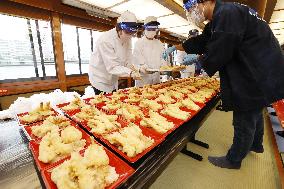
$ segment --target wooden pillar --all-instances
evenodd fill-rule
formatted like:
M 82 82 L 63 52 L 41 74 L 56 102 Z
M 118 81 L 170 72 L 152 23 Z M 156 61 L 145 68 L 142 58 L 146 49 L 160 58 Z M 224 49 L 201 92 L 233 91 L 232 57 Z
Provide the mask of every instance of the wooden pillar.
M 64 57 L 63 46 L 61 28 L 60 15 L 57 13 L 52 13 L 51 18 L 52 28 L 52 32 L 54 44 L 54 50 L 56 66 L 58 79 L 59 80 L 60 88 L 63 91 L 67 91 L 66 78 L 65 68 Z
M 264 18 L 266 8 L 267 2 L 267 0 L 257 0 L 257 2 L 256 0 L 257 4 L 256 8 L 257 6 L 257 10 L 258 12 L 260 17 L 263 18 Z
M 128 89 L 130 87 L 132 87 L 132 78 L 130 77 L 128 78 L 127 79 L 127 85 Z

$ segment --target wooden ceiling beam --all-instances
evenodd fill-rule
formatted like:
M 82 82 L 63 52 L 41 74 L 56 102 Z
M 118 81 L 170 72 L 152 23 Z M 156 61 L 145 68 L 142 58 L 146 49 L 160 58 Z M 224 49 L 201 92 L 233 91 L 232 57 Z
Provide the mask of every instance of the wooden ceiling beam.
M 175 1 L 171 0 L 154 0 L 158 3 L 162 5 L 172 11 L 176 14 L 184 18 L 185 19 L 187 19 L 186 16 L 184 9 L 178 4 Z
M 270 21 L 274 10 L 277 2 L 277 0 L 267 0 L 267 2 L 264 16 L 264 20 L 265 20 L 269 23 Z

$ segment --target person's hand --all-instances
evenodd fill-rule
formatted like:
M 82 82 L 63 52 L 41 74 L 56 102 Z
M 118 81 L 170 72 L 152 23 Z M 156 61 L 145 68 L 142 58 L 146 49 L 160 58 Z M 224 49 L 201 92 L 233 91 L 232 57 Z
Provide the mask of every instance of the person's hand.
M 148 70 L 148 66 L 144 64 L 145 65 L 143 65 L 139 68 L 139 72 L 144 74 L 148 73 L 147 68 Z
M 188 54 L 184 56 L 182 64 L 185 65 L 191 65 L 196 61 L 198 60 L 198 55 L 194 54 Z
M 130 73 L 130 77 L 131 77 L 135 80 L 141 80 L 141 76 L 139 72 L 137 71 L 133 71 Z
M 170 47 L 163 52 L 162 54 L 162 58 L 166 61 L 169 55 L 177 49 L 175 48 L 177 47 L 174 46 Z

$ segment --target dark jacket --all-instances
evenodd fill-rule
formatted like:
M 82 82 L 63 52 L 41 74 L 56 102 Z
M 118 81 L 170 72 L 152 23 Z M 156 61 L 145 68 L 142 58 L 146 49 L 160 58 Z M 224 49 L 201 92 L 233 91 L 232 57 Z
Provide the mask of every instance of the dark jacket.
M 202 34 L 196 38 L 187 40 L 183 45 L 186 52 L 191 53 L 204 54 L 202 60 L 202 66 L 210 77 L 219 71 L 221 82 L 221 96 L 223 103 L 224 109 L 229 110 L 233 110 L 244 111 L 264 107 L 276 101 L 284 98 L 284 58 L 279 43 L 273 34 L 267 23 L 259 17 L 255 11 L 244 5 L 236 3 L 216 3 L 212 20 L 205 28 Z

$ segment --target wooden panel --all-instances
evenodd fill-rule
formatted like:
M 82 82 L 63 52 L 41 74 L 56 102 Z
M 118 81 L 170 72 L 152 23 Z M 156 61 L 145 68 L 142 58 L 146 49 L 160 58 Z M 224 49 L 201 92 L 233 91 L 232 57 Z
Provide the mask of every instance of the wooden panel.
M 55 56 L 57 73 L 60 85 L 60 89 L 63 91 L 67 91 L 66 80 L 65 68 L 64 57 L 63 46 L 62 39 L 61 26 L 60 17 L 58 13 L 53 13 L 52 16 L 52 31 L 54 42 L 54 52 Z
M 72 16 L 67 15 L 63 15 L 62 21 L 64 24 L 68 24 L 73 25 L 84 28 L 97 30 L 98 31 L 107 31 L 115 27 L 113 26 L 115 25 L 111 25 L 98 22 L 89 20 L 84 20 L 86 19 L 79 18 Z
M 57 79 L 54 80 L 35 81 L 23 82 L 11 83 L 1 84 L 0 85 L 0 89 L 4 90 L 8 90 L 7 91 L 6 93 L 0 93 L 0 96 L 4 96 L 16 94 L 27 93 L 31 92 L 48 90 L 53 89 L 59 88 L 60 85 Z
M 68 88 L 70 87 L 79 86 L 86 85 L 90 84 L 89 79 L 87 75 L 82 75 L 84 76 L 71 76 L 66 78 L 66 84 Z
M 12 2 L 11 2 L 7 0 L 3 0 L 1 1 L 0 12 L 5 14 L 17 16 L 26 17 L 37 19 L 46 20 L 50 20 L 50 12 L 48 11 L 32 7 L 25 5 Z
M 23 4 L 35 7 L 44 9 L 48 10 L 52 10 L 53 4 L 52 6 L 52 1 L 48 0 L 11 0 L 11 1 L 21 4 Z

